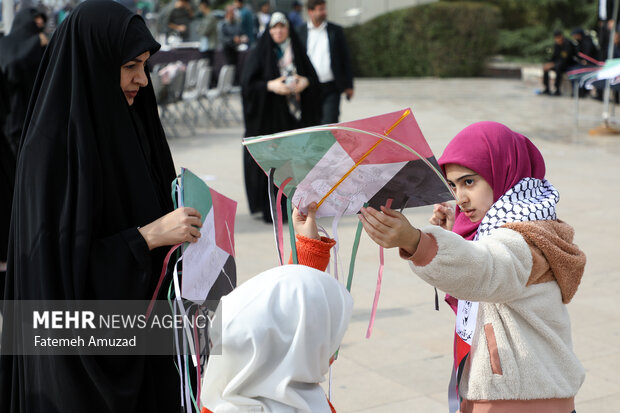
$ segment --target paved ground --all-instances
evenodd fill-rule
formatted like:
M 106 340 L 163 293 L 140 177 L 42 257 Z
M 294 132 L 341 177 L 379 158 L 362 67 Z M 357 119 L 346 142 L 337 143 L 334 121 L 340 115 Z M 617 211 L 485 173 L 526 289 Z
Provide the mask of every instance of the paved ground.
M 547 176 L 560 192 L 559 217 L 576 227 L 576 241 L 587 254 L 588 262 L 585 275 L 577 295 L 569 305 L 575 350 L 587 370 L 587 377 L 577 397 L 577 412 L 620 412 L 620 318 L 616 310 L 620 289 L 620 270 L 613 257 L 620 253 L 616 239 L 620 198 L 620 137 L 589 137 L 587 131 L 600 123 L 595 120 L 583 120 L 575 127 L 573 101 L 568 98 L 539 97 L 534 94 L 535 86 L 516 80 L 478 79 L 397 79 L 393 80 L 358 80 L 354 100 L 342 104 L 342 120 L 351 120 L 410 107 L 435 154 L 439 156 L 449 140 L 468 124 L 482 120 L 499 121 L 528 136 L 538 145 L 547 162 Z M 388 251 L 379 309 L 372 339 L 364 339 L 378 270 L 378 248 L 364 235 L 360 246 L 352 292 L 355 300 L 353 318 L 333 370 L 332 400 L 339 412 L 446 412 L 446 390 L 450 372 L 454 316 L 445 304 L 438 313 L 433 308 L 433 289 L 415 276 L 393 250 Z M 171 138 L 170 142 L 177 167 L 184 166 L 203 176 L 209 175 L 211 186 L 239 202 L 235 234 L 239 277 L 242 281 L 277 264 L 272 228 L 249 215 L 246 202 L 242 174 L 241 124 L 228 128 L 200 128 L 196 137 Z M 348 261 L 356 219 L 342 219 L 339 231 L 341 261 Z M 603 110 L 600 102 L 588 100 L 581 103 L 580 115 L 598 118 Z M 406 211 L 413 223 L 423 225 L 428 221 L 429 207 Z

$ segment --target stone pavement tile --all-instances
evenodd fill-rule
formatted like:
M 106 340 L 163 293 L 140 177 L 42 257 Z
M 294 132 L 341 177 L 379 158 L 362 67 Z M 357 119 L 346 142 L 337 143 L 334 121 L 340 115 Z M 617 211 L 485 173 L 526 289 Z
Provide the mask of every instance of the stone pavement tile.
M 376 407 L 361 410 L 357 410 L 354 412 L 363 413 L 413 413 L 417 412 L 422 413 L 445 412 L 446 410 L 445 404 L 426 396 L 411 398 L 386 404 Z
M 334 366 L 332 386 L 332 401 L 336 410 L 340 413 L 364 411 L 362 409 L 376 408 L 382 405 L 388 401 L 403 400 L 413 397 L 420 397 L 422 394 L 411 389 L 396 382 L 390 378 L 377 373 L 371 369 L 366 369 L 358 374 L 350 375 L 338 370 L 337 361 Z M 328 388 L 327 383 L 321 383 L 327 394 Z
M 576 296 L 568 306 L 572 324 L 579 326 L 579 337 L 585 337 L 590 336 L 594 332 L 606 333 L 611 339 L 615 334 L 616 342 L 610 340 L 609 344 L 620 345 L 620 320 L 618 320 L 618 316 L 609 310 L 618 300 L 601 294 L 596 297 L 596 291 L 602 289 L 590 289 L 586 286 L 576 294 L 582 293 L 583 297 Z
M 609 396 L 587 401 L 581 402 L 578 395 L 576 405 L 576 411 L 580 413 L 616 413 L 620 410 L 619 401 L 620 395 L 616 394 L 615 395 Z
M 612 384 L 613 391 L 612 393 L 620 395 L 620 389 L 617 385 L 613 386 L 615 380 L 617 380 L 618 371 L 620 371 L 620 350 L 619 348 L 615 355 L 609 355 L 596 357 L 588 360 L 587 374 Z M 597 398 L 593 396 L 585 396 L 581 399 L 587 400 Z M 590 378 L 586 377 L 586 383 Z
M 452 363 L 451 358 L 444 354 L 417 361 L 415 363 L 397 362 L 375 370 L 380 374 L 388 376 L 394 381 L 423 394 L 430 394 L 443 387 L 447 389 L 447 384 L 449 381 Z
M 577 395 L 576 401 L 578 409 L 582 401 L 586 402 L 604 397 L 615 396 L 617 401 L 620 396 L 620 390 L 617 384 L 611 379 L 602 378 L 594 374 L 586 375 L 586 379 Z
M 341 353 L 364 367 L 380 369 L 386 366 L 392 366 L 398 363 L 417 362 L 423 363 L 444 356 L 451 346 L 450 338 L 451 332 L 426 340 L 426 335 L 404 334 L 397 335 L 390 333 L 386 333 L 380 329 L 373 330 L 371 339 L 365 339 L 362 333 L 366 333 L 366 324 L 353 324 L 349 330 L 341 348 Z

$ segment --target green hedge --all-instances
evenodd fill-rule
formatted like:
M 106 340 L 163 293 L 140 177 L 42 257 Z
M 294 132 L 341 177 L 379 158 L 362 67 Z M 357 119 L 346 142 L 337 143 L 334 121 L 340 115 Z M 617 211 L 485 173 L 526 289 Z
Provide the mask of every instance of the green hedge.
M 553 39 L 552 34 L 554 30 L 563 30 L 567 36 L 572 28 L 581 27 L 586 30 L 596 28 L 598 9 L 598 1 L 592 0 L 478 0 L 496 6 L 501 9 L 502 21 L 499 37 L 497 52 L 508 57 L 515 59 L 533 61 L 544 61 L 549 58 L 553 47 Z M 445 2 L 459 2 L 463 0 L 441 0 Z
M 491 5 L 473 2 L 444 3 L 438 2 L 387 13 L 363 24 L 345 29 L 351 52 L 356 76 L 369 77 L 425 76 L 453 77 L 476 76 L 482 72 L 485 59 L 495 51 L 501 17 L 499 8 Z

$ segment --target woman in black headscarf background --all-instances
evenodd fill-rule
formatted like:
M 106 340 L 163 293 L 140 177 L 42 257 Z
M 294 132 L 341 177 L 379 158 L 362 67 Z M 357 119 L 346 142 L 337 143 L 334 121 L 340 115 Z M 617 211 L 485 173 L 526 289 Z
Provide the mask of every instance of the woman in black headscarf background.
M 246 137 L 270 134 L 293 129 L 317 125 L 320 121 L 319 81 L 315 71 L 295 31 L 291 29 L 287 18 L 282 12 L 275 12 L 272 16 L 268 28 L 258 41 L 245 60 L 242 76 L 242 96 Z M 271 222 L 268 192 L 268 184 L 266 175 L 244 147 L 244 171 L 246 191 L 251 213 L 262 212 L 264 221 Z
M 15 168 L 15 158 L 7 140 L 4 134 L 4 127 L 6 118 L 10 110 L 9 105 L 9 98 L 5 80 L 2 71 L 0 71 L 0 298 L 4 296 L 4 289 L 8 244 L 8 239 L 13 192 Z
M 144 67 L 149 56 L 159 49 L 141 17 L 134 15 L 122 5 L 111 1 L 87 1 L 76 7 L 57 29 L 43 57 L 28 109 L 17 165 L 10 235 L 5 300 L 148 300 L 155 288 L 166 250 L 160 247 L 186 241 L 195 242 L 199 236 L 200 216 L 193 208 L 180 208 L 172 212 L 170 185 L 175 176 L 174 165 L 158 115 L 154 92 Z M 29 356 L 4 353 L 5 348 L 19 349 L 23 337 L 11 328 L 18 320 L 4 319 L 0 362 L 0 411 L 8 413 L 165 412 L 180 411 L 179 379 L 171 356 Z
M 33 8 L 27 8 L 17 12 L 8 36 L 0 38 L 0 69 L 4 74 L 8 90 L 11 110 L 6 120 L 5 133 L 14 154 L 16 155 L 28 104 L 39 65 L 48 40 L 43 31 L 47 19 L 45 14 Z

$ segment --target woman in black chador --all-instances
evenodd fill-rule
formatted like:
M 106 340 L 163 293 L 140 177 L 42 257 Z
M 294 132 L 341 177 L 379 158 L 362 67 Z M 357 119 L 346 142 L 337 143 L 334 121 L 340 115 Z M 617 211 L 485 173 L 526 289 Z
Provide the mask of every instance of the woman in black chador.
M 302 44 L 283 13 L 275 12 L 270 20 L 269 29 L 261 37 L 255 47 L 246 58 L 242 75 L 242 92 L 246 137 L 270 134 L 288 130 L 317 125 L 320 121 L 321 111 L 318 88 L 319 84 L 318 78 Z M 259 167 L 246 149 L 244 149 L 244 167 L 246 191 L 251 213 L 262 212 L 265 221 L 271 222 L 268 193 L 268 184 L 266 175 Z
M 4 295 L 4 288 L 7 256 L 8 244 L 8 236 L 10 223 L 11 207 L 13 197 L 13 193 L 15 166 L 15 160 L 12 151 L 4 134 L 4 126 L 6 118 L 9 112 L 9 98 L 5 80 L 2 71 L 0 71 L 0 300 Z
M 76 7 L 57 29 L 43 57 L 28 109 L 17 166 L 9 248 L 5 298 L 11 300 L 148 300 L 155 288 L 166 249 L 161 247 L 185 241 L 196 241 L 201 223 L 198 212 L 190 208 L 174 209 L 170 198 L 170 185 L 175 176 L 173 162 L 158 116 L 154 93 L 144 66 L 148 57 L 159 49 L 142 19 L 118 3 L 110 1 L 87 1 Z M 0 409 L 3 413 L 178 412 L 180 407 L 179 382 L 172 356 L 24 356 L 3 353 L 0 360 Z M 19 350 L 21 334 L 10 329 L 15 320 L 5 319 L 1 351 L 9 347 Z
M 12 150 L 16 154 L 22 130 L 28 104 L 39 65 L 48 40 L 42 32 L 45 25 L 46 15 L 33 8 L 26 8 L 17 13 L 13 22 L 9 35 L 0 39 L 0 68 L 4 73 L 9 95 L 11 111 L 6 120 L 5 132 Z

